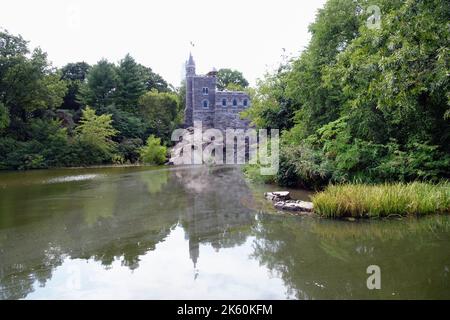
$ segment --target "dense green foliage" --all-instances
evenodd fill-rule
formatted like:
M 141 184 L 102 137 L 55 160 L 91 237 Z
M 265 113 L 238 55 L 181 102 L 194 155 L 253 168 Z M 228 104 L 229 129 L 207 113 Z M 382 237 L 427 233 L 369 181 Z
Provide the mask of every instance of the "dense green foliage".
M 161 139 L 157 138 L 153 135 L 150 135 L 147 140 L 146 145 L 140 149 L 140 156 L 143 163 L 159 165 L 165 163 L 166 161 L 167 148 L 165 146 L 161 146 Z
M 61 109 L 79 111 L 82 106 L 77 99 L 77 95 L 81 87 L 85 80 L 90 67 L 87 63 L 83 62 L 78 62 L 76 63 L 70 63 L 64 66 L 61 70 L 61 79 L 66 81 L 67 85 L 68 91 L 64 99 Z
M 424 215 L 436 213 L 450 213 L 450 183 L 433 184 L 420 182 L 414 182 L 406 184 L 402 183 L 373 185 L 357 184 L 329 185 L 325 190 L 314 195 L 313 200 L 315 212 L 321 216 L 332 217 L 385 217 L 395 215 Z
M 87 76 L 87 80 L 84 84 L 80 91 L 80 101 L 85 105 L 90 105 L 96 108 L 104 108 L 113 103 L 115 96 L 115 91 L 118 81 L 117 71 L 115 65 L 109 62 L 105 59 L 101 59 L 96 65 L 92 67 Z
M 283 185 L 323 186 L 330 182 L 376 182 L 391 181 L 438 180 L 450 177 L 450 110 L 449 69 L 450 8 L 447 1 L 441 0 L 388 0 L 377 2 L 381 10 L 381 28 L 369 28 L 371 20 L 367 9 L 371 3 L 363 0 L 329 0 L 319 12 L 314 23 L 310 26 L 311 42 L 300 57 L 283 64 L 276 73 L 267 75 L 259 84 L 251 107 L 246 113 L 258 127 L 282 128 L 280 170 L 274 180 Z
M 141 72 L 142 70 L 139 66 L 128 53 L 125 58 L 121 60 L 117 70 L 117 74 L 118 76 L 116 89 L 114 93 L 117 106 L 121 109 L 130 112 L 135 112 L 139 98 L 146 92 L 146 80 L 143 73 Z
M 220 69 L 217 73 L 217 89 L 219 90 L 223 90 L 230 86 L 236 88 L 236 87 L 240 88 L 244 88 L 248 86 L 249 84 L 247 80 L 246 80 L 241 72 L 236 70 L 232 70 L 227 68 L 222 68 L 224 69 Z
M 134 162 L 139 161 L 143 143 L 151 133 L 162 138 L 165 144 L 170 143 L 170 132 L 181 120 L 181 107 L 179 95 L 172 90 L 164 79 L 149 68 L 137 63 L 129 54 L 116 65 L 104 59 L 91 66 L 84 62 L 70 63 L 58 70 L 47 61 L 46 54 L 39 49 L 29 52 L 27 43 L 22 37 L 12 35 L 5 31 L 0 31 L 0 169 L 32 169 L 63 166 L 80 166 L 98 164 Z
M 7 108 L 1 103 L 0 104 L 0 130 L 4 129 L 5 128 L 9 125 L 9 116 Z
M 105 114 L 99 116 L 95 114 L 95 111 L 89 107 L 83 110 L 83 114 L 79 124 L 75 131 L 79 140 L 85 144 L 97 148 L 101 152 L 105 154 L 111 153 L 114 149 L 115 144 L 111 139 L 116 135 L 117 131 L 113 128 L 112 123 L 111 115 Z
M 167 142 L 169 142 L 171 137 L 171 133 L 181 121 L 181 115 L 183 110 L 181 110 L 179 100 L 176 94 L 172 93 L 159 93 L 156 91 L 150 91 L 140 97 L 139 104 L 139 109 L 143 119 L 148 124 L 149 132 L 163 139 Z

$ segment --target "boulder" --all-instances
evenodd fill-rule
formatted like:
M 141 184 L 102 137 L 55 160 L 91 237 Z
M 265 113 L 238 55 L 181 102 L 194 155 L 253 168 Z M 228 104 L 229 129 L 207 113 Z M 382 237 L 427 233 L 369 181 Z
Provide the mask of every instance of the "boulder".
M 285 201 L 279 201 L 274 204 L 275 208 L 282 210 L 293 211 L 301 212 L 306 213 L 312 213 L 313 209 L 313 203 L 311 202 L 301 201 L 297 200 L 297 201 L 292 200 L 289 200 Z
M 286 191 L 280 191 L 276 192 L 268 192 L 264 194 L 266 199 L 276 202 L 290 200 L 290 192 Z

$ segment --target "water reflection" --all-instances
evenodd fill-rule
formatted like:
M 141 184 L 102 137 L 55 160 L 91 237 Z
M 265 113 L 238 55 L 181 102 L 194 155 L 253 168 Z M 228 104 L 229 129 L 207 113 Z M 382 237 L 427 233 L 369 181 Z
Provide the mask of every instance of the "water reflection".
M 209 169 L 201 168 L 177 171 L 175 175 L 185 191 L 188 202 L 180 218 L 180 223 L 185 231 L 186 238 L 189 242 L 189 250 L 190 256 L 195 266 L 199 257 L 199 244 L 209 244 L 218 251 L 222 248 L 228 248 L 243 244 L 250 233 L 250 228 L 254 221 L 254 212 L 242 205 L 240 199 L 249 196 L 250 192 L 245 182 L 235 169 L 223 167 L 218 169 Z
M 281 220 L 273 216 L 266 215 L 261 218 L 262 227 L 257 235 L 254 257 L 259 260 L 271 270 L 276 270 L 283 279 L 290 293 L 300 299 L 449 299 L 450 290 L 450 255 L 448 254 L 450 246 L 450 219 L 446 216 L 396 221 L 376 221 L 355 223 L 292 217 Z M 366 283 L 367 276 L 366 269 L 369 265 L 379 265 L 382 271 L 382 290 L 367 290 Z
M 24 191 L 23 184 L 8 178 L 11 182 L 1 195 L 0 236 L 0 259 L 1 299 L 25 298 L 31 291 L 36 280 L 43 287 L 52 276 L 52 270 L 62 264 L 65 259 L 89 259 L 100 262 L 104 267 L 111 269 L 117 261 L 131 270 L 139 269 L 140 260 L 146 253 L 155 249 L 156 244 L 164 240 L 178 224 L 185 230 L 185 237 L 189 244 L 189 255 L 195 269 L 200 253 L 200 243 L 209 244 L 216 250 L 244 243 L 248 234 L 242 228 L 248 230 L 253 220 L 252 212 L 239 204 L 239 195 L 246 192 L 245 183 L 237 174 L 226 175 L 225 180 L 220 170 L 212 172 L 199 169 L 171 170 L 166 169 L 129 171 L 124 174 L 115 174 L 112 169 L 102 169 L 98 179 L 94 179 L 95 174 L 83 174 L 93 179 L 72 179 L 70 185 L 64 177 L 49 178 L 56 183 L 44 185 L 32 182 Z M 229 185 L 235 186 L 230 190 Z
M 137 167 L 46 171 L 0 174 L 0 299 L 39 298 L 296 298 L 304 299 L 345 298 L 449 298 L 449 280 L 450 218 L 444 217 L 406 221 L 375 222 L 360 224 L 276 215 L 263 199 L 261 187 L 248 186 L 238 168 L 229 167 L 153 168 Z M 382 291 L 367 291 L 365 269 L 371 264 L 381 265 L 383 274 Z M 65 179 L 76 176 L 88 176 L 90 179 Z
M 88 175 L 84 175 L 66 176 L 53 178 L 46 181 L 46 183 L 59 183 L 77 181 L 90 180 L 96 178 L 98 178 L 98 175 L 92 174 L 86 174 Z

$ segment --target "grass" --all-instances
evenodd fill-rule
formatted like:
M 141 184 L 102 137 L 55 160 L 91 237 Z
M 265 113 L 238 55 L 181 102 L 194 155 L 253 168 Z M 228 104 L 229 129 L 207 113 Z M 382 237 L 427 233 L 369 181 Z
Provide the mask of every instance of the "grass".
M 274 177 L 275 176 L 267 175 L 261 175 L 261 170 L 260 172 L 261 167 L 258 165 L 256 165 L 247 164 L 243 167 L 243 171 L 246 178 L 255 183 L 260 184 L 268 184 L 273 183 L 275 182 Z
M 418 182 L 411 183 L 402 183 L 375 185 L 357 184 L 329 185 L 325 191 L 318 193 L 313 196 L 314 209 L 317 215 L 331 218 L 348 217 L 362 218 L 363 217 L 379 217 L 415 215 L 419 216 L 440 213 L 450 213 L 450 182 L 444 182 L 437 184 Z

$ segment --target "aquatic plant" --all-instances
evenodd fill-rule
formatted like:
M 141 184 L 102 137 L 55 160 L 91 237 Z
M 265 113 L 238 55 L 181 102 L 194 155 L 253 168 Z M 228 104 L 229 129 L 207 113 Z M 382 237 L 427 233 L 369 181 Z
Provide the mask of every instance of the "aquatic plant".
M 374 185 L 362 184 L 350 184 L 330 185 L 322 192 L 320 192 L 313 196 L 313 200 L 315 211 L 319 216 L 334 217 L 381 217 L 415 215 L 426 215 L 436 213 L 450 213 L 450 183 L 446 182 L 435 184 L 420 182 L 414 182 L 412 183 L 401 183 Z

